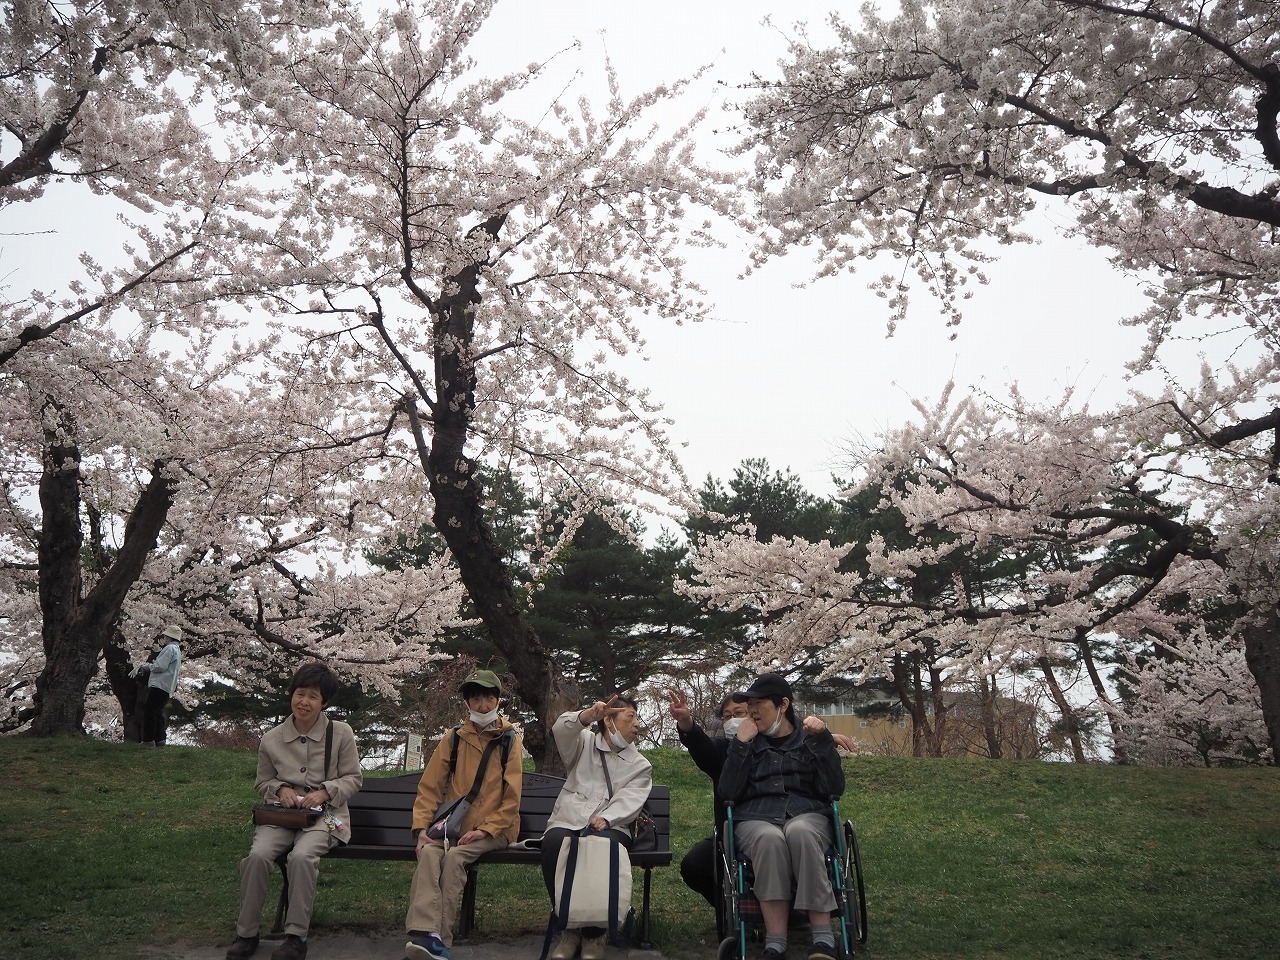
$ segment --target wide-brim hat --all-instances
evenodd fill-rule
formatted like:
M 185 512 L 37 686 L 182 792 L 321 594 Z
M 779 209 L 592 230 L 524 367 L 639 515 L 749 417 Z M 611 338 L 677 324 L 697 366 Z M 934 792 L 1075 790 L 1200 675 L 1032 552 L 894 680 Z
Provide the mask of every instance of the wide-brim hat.
M 182 638 L 182 631 L 180 627 L 176 625 L 167 625 L 162 632 L 163 635 L 176 641 L 180 641 Z
M 490 670 L 475 670 L 463 680 L 459 688 L 465 697 L 468 687 L 475 687 L 492 690 L 495 694 L 501 694 L 501 683 L 496 673 Z
M 765 673 L 757 677 L 748 689 L 742 692 L 742 696 L 746 699 L 771 699 L 777 697 L 785 697 L 794 701 L 791 687 L 787 680 L 778 673 Z

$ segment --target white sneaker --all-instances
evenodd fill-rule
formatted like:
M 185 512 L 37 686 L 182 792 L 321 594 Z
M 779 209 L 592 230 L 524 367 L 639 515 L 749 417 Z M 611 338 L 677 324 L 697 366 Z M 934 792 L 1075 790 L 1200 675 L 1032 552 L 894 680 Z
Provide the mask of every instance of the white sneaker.
M 577 929 L 565 929 L 549 955 L 550 960 L 572 960 L 577 956 L 579 949 L 583 942 L 581 931 Z

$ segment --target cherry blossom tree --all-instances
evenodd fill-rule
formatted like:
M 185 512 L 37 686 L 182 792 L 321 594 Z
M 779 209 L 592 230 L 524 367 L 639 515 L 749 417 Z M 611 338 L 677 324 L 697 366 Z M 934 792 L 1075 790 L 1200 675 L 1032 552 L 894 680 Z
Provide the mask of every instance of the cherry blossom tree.
M 117 699 L 127 687 L 127 669 L 163 624 L 177 622 L 189 629 L 189 677 L 203 669 L 251 681 L 266 657 L 322 655 L 366 682 L 381 687 L 430 659 L 432 639 L 455 618 L 460 591 L 441 565 L 396 578 L 351 569 L 364 538 L 375 539 L 394 522 L 368 487 L 363 450 L 345 428 L 328 389 L 322 395 L 304 390 L 271 339 L 237 340 L 253 322 L 233 308 L 257 292 L 219 251 L 233 246 L 239 256 L 270 256 L 272 192 L 260 175 L 274 159 L 243 138 L 232 90 L 251 88 L 278 66 L 286 37 L 326 23 L 329 6 L 286 2 L 255 3 L 14 4 L 0 31 L 7 71 L 0 84 L 5 124 L 0 140 L 0 203 L 12 232 L 35 238 L 58 222 L 59 199 L 78 202 L 82 228 L 104 209 L 119 216 L 116 229 L 78 234 L 79 256 L 45 266 L 57 285 L 6 298 L 0 309 L 0 414 L 4 479 L 0 534 L 8 726 L 28 721 L 36 734 L 82 730 L 87 692 L 101 657 Z
M 1176 648 L 1163 647 L 1143 661 L 1131 657 L 1124 672 L 1131 688 L 1131 702 L 1126 704 L 1125 727 L 1134 752 L 1146 761 L 1166 765 L 1256 763 L 1270 755 L 1257 686 L 1248 670 L 1240 644 L 1234 637 L 1219 641 L 1200 630 Z
M 1026 240 L 1024 218 L 1037 205 L 1051 204 L 1075 238 L 1108 251 L 1116 267 L 1150 279 L 1150 306 L 1125 322 L 1146 326 L 1149 345 L 1129 366 L 1134 373 L 1164 372 L 1164 385 L 1099 414 L 1070 396 L 1039 406 L 1017 394 L 1004 403 L 950 398 L 920 408 L 920 421 L 890 434 L 866 465 L 869 484 L 904 470 L 919 471 L 923 482 L 891 500 L 915 524 L 939 524 L 970 545 L 1005 539 L 1061 559 L 1034 583 L 983 612 L 963 604 L 953 611 L 908 609 L 908 617 L 972 636 L 997 660 L 1016 647 L 1063 644 L 1107 630 L 1134 640 L 1148 631 L 1175 646 L 1195 630 L 1194 617 L 1172 617 L 1162 601 L 1182 594 L 1232 597 L 1236 633 L 1257 686 L 1272 746 L 1280 742 L 1280 618 L 1277 614 L 1277 465 L 1280 459 L 1276 320 L 1280 169 L 1280 71 L 1275 48 L 1280 12 L 1273 3 L 1124 0 L 905 0 L 890 17 L 864 6 L 858 26 L 834 20 L 838 42 L 824 50 L 796 41 L 780 80 L 757 82 L 747 105 L 744 150 L 755 158 L 755 186 L 772 229 L 756 253 L 760 261 L 800 246 L 814 252 L 820 277 L 895 257 L 905 272 L 872 281 L 888 302 L 890 329 L 906 316 L 913 275 L 936 296 L 952 326 L 960 322 L 962 298 L 998 245 Z M 845 609 L 821 609 L 819 581 L 835 576 L 828 547 L 793 545 L 768 557 L 781 591 L 786 568 L 812 622 L 831 624 Z M 867 662 L 908 644 L 910 632 L 852 620 L 829 634 L 843 637 L 833 662 Z M 1161 365 L 1171 339 L 1192 336 L 1214 351 L 1196 377 L 1175 377 Z M 887 577 L 908 577 L 919 556 L 881 550 L 876 562 Z M 713 579 L 745 561 L 723 544 L 714 547 Z M 812 555 L 820 572 L 801 573 L 798 562 Z M 876 633 L 847 640 L 854 626 Z
M 479 463 L 510 472 L 535 490 L 571 490 L 577 515 L 678 495 L 687 487 L 653 400 L 611 368 L 608 358 L 643 348 L 640 321 L 697 320 L 707 309 L 685 272 L 682 245 L 710 242 L 702 220 L 687 224 L 691 209 L 735 217 L 724 178 L 695 164 L 690 126 L 664 132 L 653 110 L 679 95 L 680 85 L 625 99 L 610 68 L 608 101 L 598 110 L 584 98 L 572 105 L 561 102 L 562 84 L 538 85 L 547 65 L 537 63 L 508 76 L 483 76 L 467 57 L 467 48 L 493 7 L 491 0 L 400 2 L 368 24 L 355 15 L 295 48 L 292 68 L 239 101 L 264 129 L 292 193 L 291 228 L 278 231 L 278 313 L 282 335 L 325 359 L 314 368 L 352 403 L 351 417 L 389 428 L 380 469 L 385 490 L 423 497 L 482 621 L 520 684 L 520 696 L 543 721 L 577 701 L 526 617 L 490 528 Z M 525 736 L 535 754 L 541 749 L 543 729 L 537 724 Z M 262 263 L 244 263 L 244 272 L 264 275 Z M 525 122 L 531 100 L 540 119 Z M 571 538 L 577 523 L 557 528 Z

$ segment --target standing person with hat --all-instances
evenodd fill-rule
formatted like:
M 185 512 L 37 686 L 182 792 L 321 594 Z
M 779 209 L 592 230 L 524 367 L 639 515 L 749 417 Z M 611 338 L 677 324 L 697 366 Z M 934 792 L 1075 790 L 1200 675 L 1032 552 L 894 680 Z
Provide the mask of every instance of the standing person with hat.
M 793 887 L 795 909 L 808 914 L 811 931 L 810 960 L 835 960 L 835 942 L 830 920 L 836 901 L 825 866 L 825 851 L 834 841 L 830 802 L 844 792 L 845 778 L 833 736 L 821 719 L 811 716 L 797 721 L 790 684 L 777 672 L 759 675 L 744 693 L 749 715 L 737 728 L 727 750 L 718 785 L 720 797 L 733 803 L 734 838 L 738 849 L 753 862 L 754 874 L 753 890 L 760 903 L 765 926 L 765 942 L 762 960 L 784 960 Z
M 167 737 L 167 724 L 165 709 L 176 688 L 182 659 L 181 648 L 182 629 L 176 625 L 167 625 L 158 639 L 167 639 L 168 643 L 160 651 L 153 662 L 135 667 L 130 675 L 134 677 L 143 672 L 149 673 L 146 697 L 143 707 L 142 744 L 164 747 Z
M 477 669 L 465 678 L 459 689 L 470 715 L 441 738 L 421 777 L 412 815 L 412 829 L 416 837 L 417 865 L 412 882 L 405 928 L 409 937 L 404 954 L 410 960 L 448 960 L 467 867 L 488 851 L 502 849 L 518 838 L 523 766 L 523 740 L 508 720 L 498 714 L 502 686 L 494 671 Z M 449 802 L 470 796 L 471 801 L 455 838 L 429 836 L 433 821 Z

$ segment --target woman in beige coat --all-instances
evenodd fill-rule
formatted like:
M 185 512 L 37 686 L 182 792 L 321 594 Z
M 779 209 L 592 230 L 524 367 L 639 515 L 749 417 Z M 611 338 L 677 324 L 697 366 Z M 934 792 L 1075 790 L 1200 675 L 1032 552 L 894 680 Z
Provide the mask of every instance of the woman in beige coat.
M 634 746 L 640 731 L 635 701 L 617 695 L 607 703 L 600 701 L 583 710 L 565 712 L 553 723 L 553 735 L 567 771 L 567 780 L 553 807 L 541 845 L 542 872 L 548 891 L 554 905 L 555 872 L 561 844 L 566 837 L 585 828 L 615 837 L 629 848 L 631 839 L 628 829 L 639 813 L 652 788 L 652 767 Z M 551 960 L 572 960 L 581 949 L 582 960 L 604 960 L 606 931 L 598 927 L 565 930 L 550 954 Z
M 324 710 L 338 690 L 338 679 L 326 665 L 315 660 L 300 667 L 290 680 L 290 717 L 264 735 L 260 744 L 255 788 L 266 801 L 299 808 L 325 808 L 312 826 L 296 830 L 278 826 L 256 826 L 250 853 L 240 864 L 240 908 L 236 938 L 226 952 L 227 960 L 247 960 L 258 948 L 261 913 L 275 859 L 287 851 L 289 893 L 284 940 L 272 954 L 272 960 L 306 960 L 307 938 L 321 859 L 334 845 L 350 841 L 348 799 L 361 789 L 363 777 L 354 734 L 348 723 L 329 719 Z

